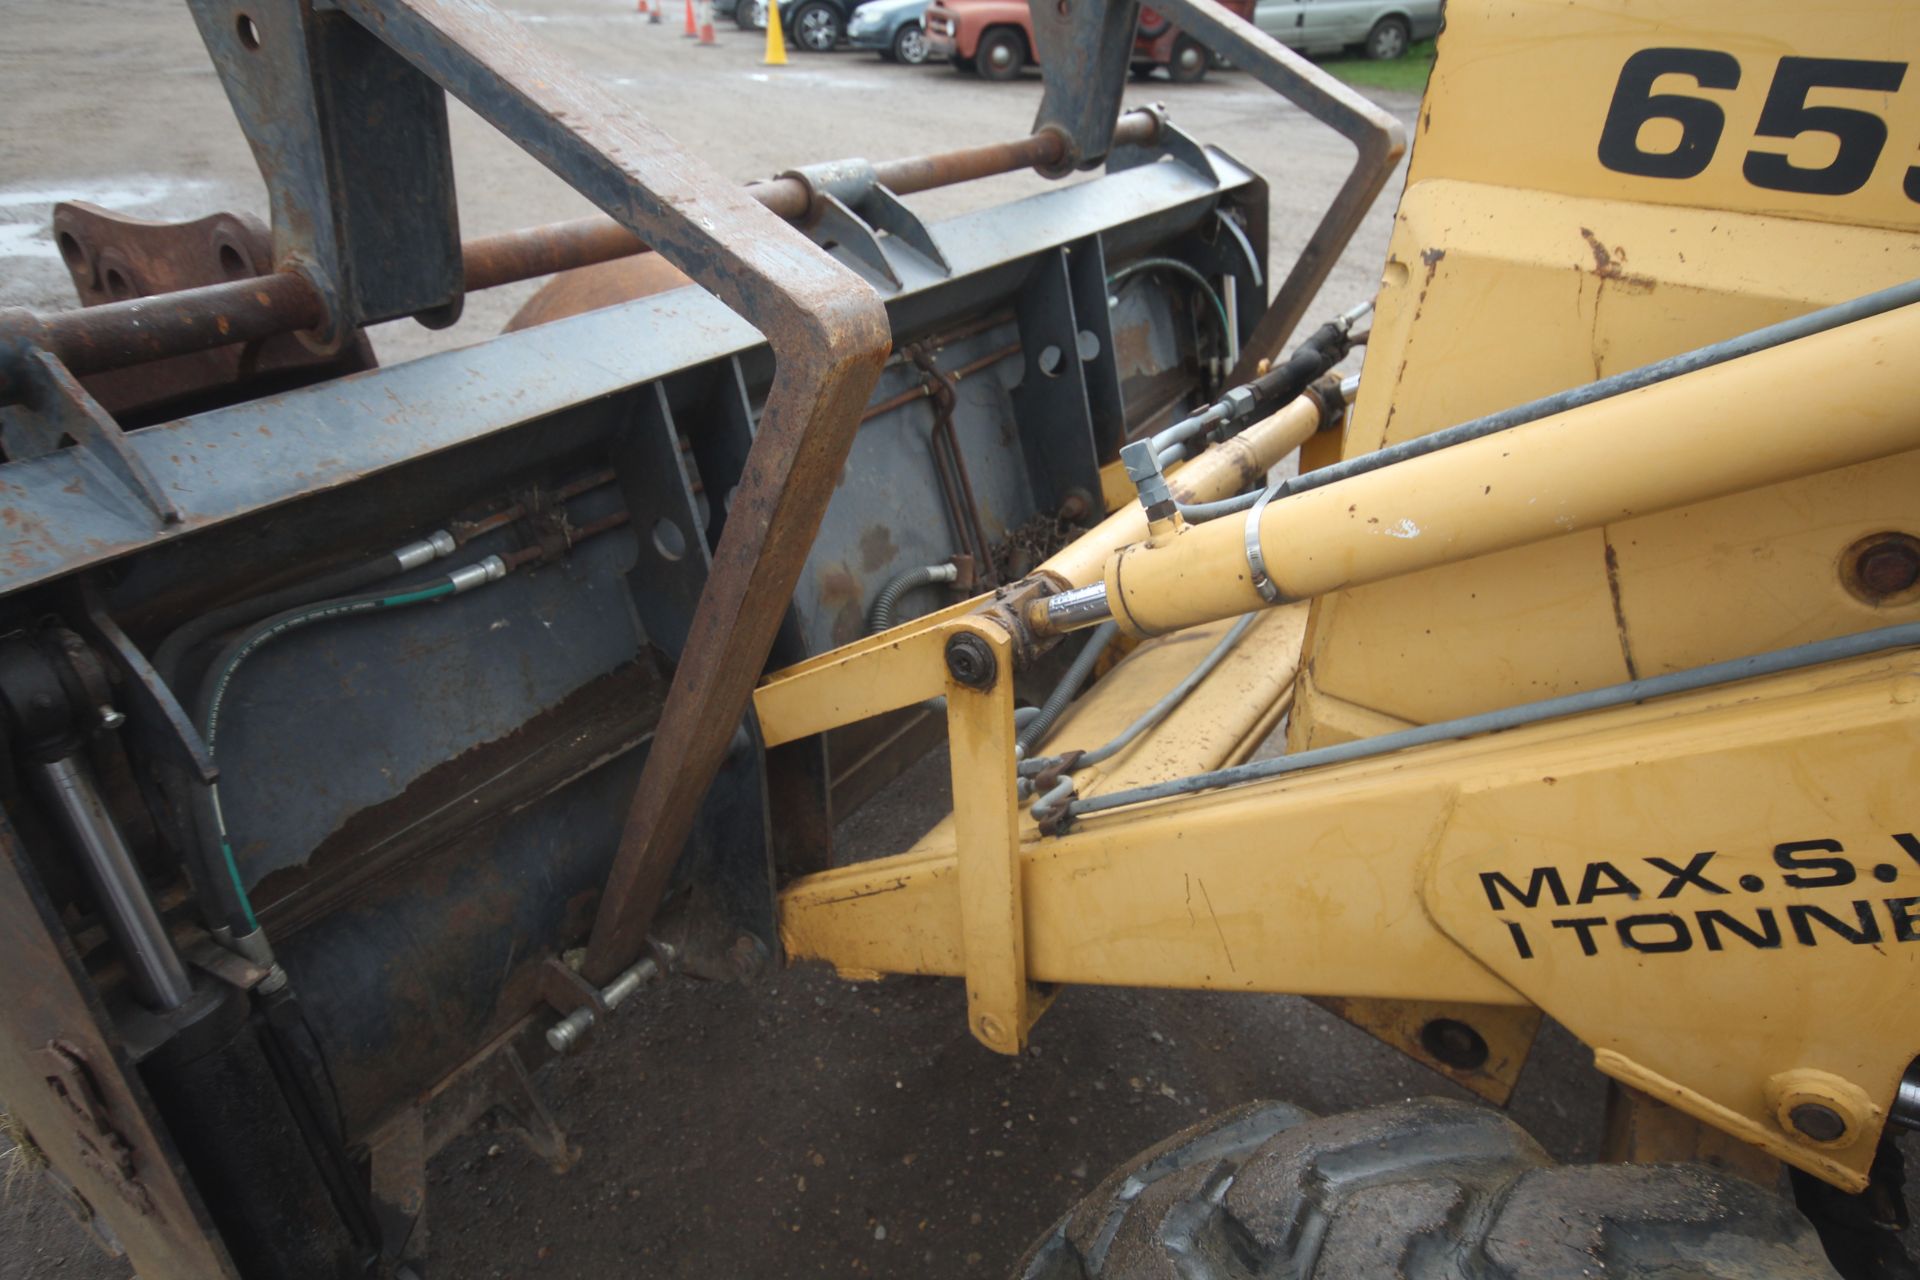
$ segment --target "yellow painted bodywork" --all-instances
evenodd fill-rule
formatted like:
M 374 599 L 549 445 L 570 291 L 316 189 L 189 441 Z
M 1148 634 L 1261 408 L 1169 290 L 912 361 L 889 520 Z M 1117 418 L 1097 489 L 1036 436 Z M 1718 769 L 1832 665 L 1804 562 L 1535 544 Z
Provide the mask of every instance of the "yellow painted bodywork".
M 1309 994 L 1410 1049 L 1432 1016 L 1478 1021 L 1500 1054 L 1480 1092 L 1504 1097 L 1542 1011 L 1591 1045 L 1599 1069 L 1654 1103 L 1848 1189 L 1863 1187 L 1900 1075 L 1920 1054 L 1920 791 L 1920 657 L 1891 652 L 1087 816 L 1053 836 L 1009 804 L 1011 703 L 1003 691 L 949 703 L 958 822 L 944 822 L 904 854 L 799 879 L 781 895 L 786 951 L 858 975 L 889 972 L 965 975 L 974 1034 L 998 1050 L 1018 1049 L 1038 983 L 1162 986 Z M 1920 591 L 1870 603 L 1842 582 L 1848 549 L 1870 534 L 1920 534 L 1920 313 L 1910 308 L 1269 506 L 1260 523 L 1274 581 L 1300 603 L 1265 612 L 1222 667 L 1154 731 L 1075 784 L 1088 797 L 1246 760 L 1286 715 L 1294 752 L 1920 618 Z M 1886 133 L 1873 168 L 1844 194 L 1782 193 L 1749 180 L 1758 153 L 1815 173 L 1836 156 L 1836 135 L 1765 127 L 1785 58 L 1897 59 L 1920 50 L 1920 7 L 1879 1 L 1844 5 L 1451 0 L 1379 296 L 1359 397 L 1341 440 L 1351 457 L 1920 275 L 1920 75 L 1897 91 L 1814 88 L 1804 102 L 1872 113 Z M 1190 672 L 1240 610 L 1257 608 L 1236 517 L 1151 539 L 1137 505 L 1124 508 L 1046 565 L 1057 586 L 1105 580 L 1118 618 L 1147 639 L 1073 706 L 1044 750 L 1096 746 Z M 770 741 L 785 741 L 946 689 L 939 647 L 972 610 L 964 605 L 777 675 L 756 699 Z M 1695 173 L 1662 179 L 1607 169 L 1596 149 L 1630 59 L 1673 47 L 1735 60 L 1739 82 L 1723 88 L 1664 73 L 1650 91 L 1712 102 L 1722 124 Z M 1187 500 L 1233 493 L 1278 453 L 1232 458 L 1216 447 L 1182 469 Z M 1657 1129 L 1623 1127 L 1622 1155 L 1706 1148 L 1663 1112 Z M 1842 1138 L 1817 1142 L 1789 1121 L 1800 1099 L 1844 1117 Z M 1302 445 L 1316 424 L 1299 405 L 1263 428 L 1274 447 Z M 1651 155 L 1680 145 L 1679 126 L 1654 119 L 1631 140 Z M 984 1034 L 980 1014 L 1005 1010 L 1012 1037 Z
M 1884 120 L 1887 138 L 1869 180 L 1849 195 L 1807 195 L 1758 189 L 1742 173 L 1748 152 L 1780 149 L 1807 166 L 1823 163 L 1835 142 L 1812 132 L 1790 142 L 1756 137 L 1756 125 L 1783 56 L 1906 60 L 1920 50 L 1920 6 L 1890 0 L 1812 5 L 1786 0 L 1721 3 L 1633 0 L 1577 5 L 1535 0 L 1449 0 L 1438 60 L 1420 115 L 1344 452 L 1356 455 L 1920 276 L 1920 207 L 1902 190 L 1907 169 L 1920 161 L 1920 74 L 1909 69 L 1898 93 L 1816 89 L 1807 101 L 1866 110 Z M 1418 724 L 1918 617 L 1920 608 L 1876 609 L 1846 594 L 1834 569 L 1840 552 L 1863 534 L 1919 525 L 1920 457 L 1813 475 L 1761 489 L 1329 596 L 1316 603 L 1307 658 L 1313 678 L 1290 725 L 1296 750 L 1316 739 L 1323 696 Z M 1664 76 L 1653 88 L 1716 103 L 1725 123 L 1706 170 L 1685 180 L 1626 175 L 1602 166 L 1596 151 L 1624 64 L 1639 51 L 1660 47 L 1724 51 L 1741 67 L 1736 89 L 1701 89 L 1684 76 Z M 1657 120 L 1642 129 L 1648 149 L 1671 147 L 1678 126 Z M 1857 361 L 1838 355 L 1820 381 L 1844 387 Z M 1664 424 L 1678 436 L 1700 425 L 1692 418 Z

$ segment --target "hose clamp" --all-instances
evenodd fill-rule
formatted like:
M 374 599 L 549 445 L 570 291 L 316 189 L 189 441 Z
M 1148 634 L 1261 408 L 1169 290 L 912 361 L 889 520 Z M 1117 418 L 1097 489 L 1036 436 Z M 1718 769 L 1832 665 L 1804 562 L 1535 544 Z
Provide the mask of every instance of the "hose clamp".
M 1245 529 L 1245 553 L 1253 585 L 1263 600 L 1269 604 L 1279 604 L 1282 598 L 1280 591 L 1269 575 L 1263 552 L 1260 529 L 1262 515 L 1268 504 L 1286 484 L 1284 480 L 1271 484 L 1248 511 Z

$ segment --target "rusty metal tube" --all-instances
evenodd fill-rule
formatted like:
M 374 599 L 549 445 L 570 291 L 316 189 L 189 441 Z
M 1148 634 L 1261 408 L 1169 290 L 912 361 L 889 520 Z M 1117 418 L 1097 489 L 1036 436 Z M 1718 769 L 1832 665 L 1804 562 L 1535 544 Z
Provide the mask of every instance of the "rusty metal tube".
M 39 316 L 37 342 L 58 357 L 71 373 L 81 376 L 236 343 L 255 341 L 286 333 L 323 327 L 327 319 L 324 300 L 305 276 L 290 270 L 270 275 Z M 0 340 L 5 338 L 12 323 L 0 323 Z
M 327 322 L 325 300 L 305 275 L 284 269 L 268 275 L 28 318 L 0 320 L 0 339 L 21 326 L 39 330 L 22 336 L 54 353 L 72 373 L 81 376 L 299 331 L 323 329 Z M 629 256 L 649 250 L 634 234 L 610 218 L 598 215 L 472 239 L 463 244 L 464 289 L 473 292 Z M 1023 139 L 880 163 L 873 168 L 880 182 L 898 194 L 910 194 L 1032 167 L 1045 170 L 1059 162 L 1065 146 L 1058 134 L 1042 132 Z M 805 182 L 789 177 L 749 184 L 746 193 L 783 218 L 799 221 L 808 215 L 810 198 Z M 1157 137 L 1159 119 L 1148 111 L 1122 115 L 1115 127 L 1114 144 L 1145 145 Z M 0 377 L 0 400 L 9 388 Z

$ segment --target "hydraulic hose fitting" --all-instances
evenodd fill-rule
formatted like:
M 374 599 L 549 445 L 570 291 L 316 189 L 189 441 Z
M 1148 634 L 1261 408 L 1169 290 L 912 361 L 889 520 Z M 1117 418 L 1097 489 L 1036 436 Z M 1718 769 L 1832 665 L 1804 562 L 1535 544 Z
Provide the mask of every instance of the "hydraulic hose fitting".
M 391 553 L 403 571 L 414 569 L 451 554 L 458 547 L 454 537 L 448 530 L 438 530 L 425 539 L 406 544 Z
M 1167 483 L 1152 441 L 1140 440 L 1123 446 L 1120 452 L 1128 474 L 1138 493 L 1151 533 L 1158 534 L 1177 516 L 1177 504 Z
M 453 585 L 453 594 L 461 594 L 488 584 L 505 576 L 508 570 L 505 562 L 499 555 L 491 555 L 476 563 L 464 566 L 451 572 L 448 576 Z

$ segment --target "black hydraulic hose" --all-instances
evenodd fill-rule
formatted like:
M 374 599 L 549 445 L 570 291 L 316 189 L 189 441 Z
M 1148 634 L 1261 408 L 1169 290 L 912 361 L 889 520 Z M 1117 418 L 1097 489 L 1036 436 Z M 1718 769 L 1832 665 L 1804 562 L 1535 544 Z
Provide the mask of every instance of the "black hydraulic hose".
M 876 634 L 894 626 L 894 612 L 901 598 L 909 592 L 926 586 L 957 581 L 958 569 L 954 564 L 946 563 L 908 569 L 887 582 L 877 594 L 869 611 L 869 634 Z
M 1498 732 L 1560 718 L 1916 645 L 1920 645 L 1920 623 L 1907 623 L 1584 691 L 1176 779 L 1072 802 L 1066 810 L 1069 817 L 1285 775 L 1316 767 L 1350 762 L 1424 745 Z
M 1295 349 L 1286 359 L 1246 384 L 1255 399 L 1252 410 L 1239 416 L 1252 418 L 1290 403 L 1349 354 L 1354 344 L 1349 325 L 1338 321 L 1330 321 L 1321 326 Z
M 433 537 L 384 554 L 373 559 L 259 595 L 224 605 L 184 623 L 165 638 L 152 657 L 155 670 L 169 687 L 179 691 L 183 663 L 199 646 L 221 633 L 314 601 L 353 594 L 455 549 L 451 535 L 437 532 Z
M 1271 495 L 1276 499 L 1303 492 L 1490 435 L 1589 404 L 1903 307 L 1920 303 L 1920 280 L 1914 280 L 1778 323 L 1470 421 L 1307 472 L 1274 487 Z
M 1042 742 L 1059 716 L 1078 693 L 1097 662 L 1117 633 L 1117 623 L 1109 620 L 1095 629 L 1084 646 L 1033 718 L 1021 729 L 1017 737 L 1016 758 L 1023 758 Z
M 493 555 L 478 564 L 466 566 L 415 587 L 376 591 L 308 603 L 265 618 L 234 638 L 214 661 L 196 696 L 192 717 L 216 762 L 219 719 L 224 697 L 235 673 L 254 652 L 281 636 L 313 624 L 367 612 L 419 604 L 444 598 L 504 576 L 507 570 L 501 558 Z M 232 851 L 221 810 L 217 782 L 193 789 L 196 847 L 203 875 L 217 890 L 227 919 L 221 921 L 239 937 L 250 935 L 259 927 Z

